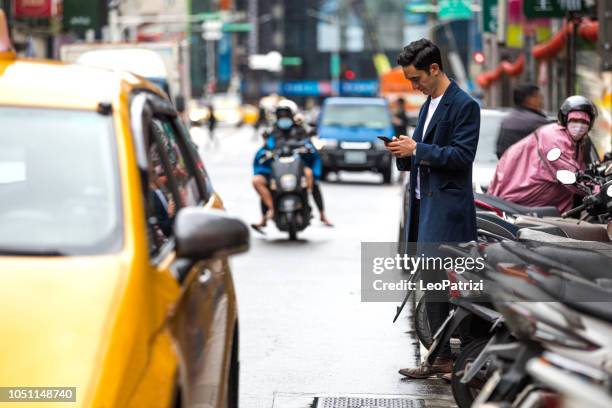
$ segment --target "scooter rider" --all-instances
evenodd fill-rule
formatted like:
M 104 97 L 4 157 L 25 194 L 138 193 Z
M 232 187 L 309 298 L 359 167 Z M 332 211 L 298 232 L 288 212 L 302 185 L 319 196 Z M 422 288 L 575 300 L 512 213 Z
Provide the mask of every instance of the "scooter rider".
M 497 166 L 495 175 L 487 193 L 518 204 L 535 207 L 540 206 L 554 205 L 562 212 L 569 210 L 573 204 L 574 194 L 584 195 L 584 192 L 572 185 L 565 185 L 556 180 L 556 171 L 562 169 L 574 172 L 584 170 L 585 142 L 597 116 L 597 109 L 591 101 L 583 96 L 576 95 L 566 98 L 558 112 L 558 122 L 544 126 L 511 147 L 505 152 Z M 560 157 L 547 158 L 547 153 L 556 147 L 560 150 Z
M 253 164 L 254 175 L 253 180 L 253 185 L 255 189 L 260 196 L 264 207 L 267 211 L 258 224 L 252 224 L 252 227 L 258 231 L 266 225 L 266 220 L 274 217 L 272 195 L 269 188 L 269 180 L 271 172 L 271 160 L 261 160 L 267 153 L 275 148 L 278 143 L 283 143 L 291 140 L 298 141 L 307 139 L 307 135 L 303 127 L 296 124 L 294 120 L 294 116 L 297 111 L 297 106 L 293 101 L 287 100 L 283 100 L 278 103 L 276 110 L 276 122 L 271 130 L 264 135 L 265 142 L 263 147 L 259 149 L 255 156 Z M 308 187 L 308 190 L 312 192 L 315 178 L 319 178 L 321 173 L 321 163 L 315 148 L 308 141 L 307 143 L 312 149 L 313 153 L 305 155 L 304 160 L 306 165 L 304 169 Z

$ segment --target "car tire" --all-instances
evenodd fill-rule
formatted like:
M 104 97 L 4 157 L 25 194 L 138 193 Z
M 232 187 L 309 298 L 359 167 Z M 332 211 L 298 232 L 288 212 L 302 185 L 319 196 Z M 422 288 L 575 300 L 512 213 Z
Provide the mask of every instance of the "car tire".
M 239 408 L 239 375 L 240 371 L 239 362 L 239 341 L 238 324 L 236 324 L 234 335 L 230 365 L 230 370 L 228 380 L 226 406 L 228 408 Z
M 461 383 L 462 376 L 468 365 L 478 357 L 490 339 L 486 337 L 482 337 L 474 340 L 468 344 L 460 353 L 454 365 L 451 382 L 452 393 L 459 408 L 467 408 L 471 407 L 476 397 L 486 382 L 486 378 L 480 378 L 478 374 L 469 384 L 465 384 Z M 482 382 L 479 387 L 473 384 L 478 384 Z

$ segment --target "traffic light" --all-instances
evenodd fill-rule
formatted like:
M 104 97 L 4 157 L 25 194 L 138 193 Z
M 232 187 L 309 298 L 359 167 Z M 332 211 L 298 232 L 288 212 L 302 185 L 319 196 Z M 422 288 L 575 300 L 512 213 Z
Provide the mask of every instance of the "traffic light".
M 345 80 L 354 80 L 356 77 L 356 73 L 352 70 L 348 68 L 344 70 L 342 74 L 342 78 Z

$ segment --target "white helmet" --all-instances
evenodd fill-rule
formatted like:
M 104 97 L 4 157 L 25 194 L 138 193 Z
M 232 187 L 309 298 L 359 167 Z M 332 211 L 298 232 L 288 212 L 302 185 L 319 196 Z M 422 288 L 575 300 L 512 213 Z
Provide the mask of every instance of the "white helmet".
M 287 109 L 291 111 L 292 115 L 295 115 L 299 110 L 298 105 L 293 101 L 289 99 L 282 99 L 278 104 L 276 108 L 279 109 Z

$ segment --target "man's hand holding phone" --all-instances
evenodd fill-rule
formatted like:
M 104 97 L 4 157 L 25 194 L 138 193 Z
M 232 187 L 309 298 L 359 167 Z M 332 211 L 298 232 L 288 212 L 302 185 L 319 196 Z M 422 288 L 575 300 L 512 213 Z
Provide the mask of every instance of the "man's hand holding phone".
M 377 136 L 378 139 L 382 140 L 385 144 L 385 145 L 393 141 L 394 140 L 385 136 Z
M 410 136 L 400 135 L 399 138 L 393 138 L 393 140 L 386 145 L 387 150 L 389 150 L 395 157 L 399 158 L 412 156 L 416 149 L 417 144 Z

